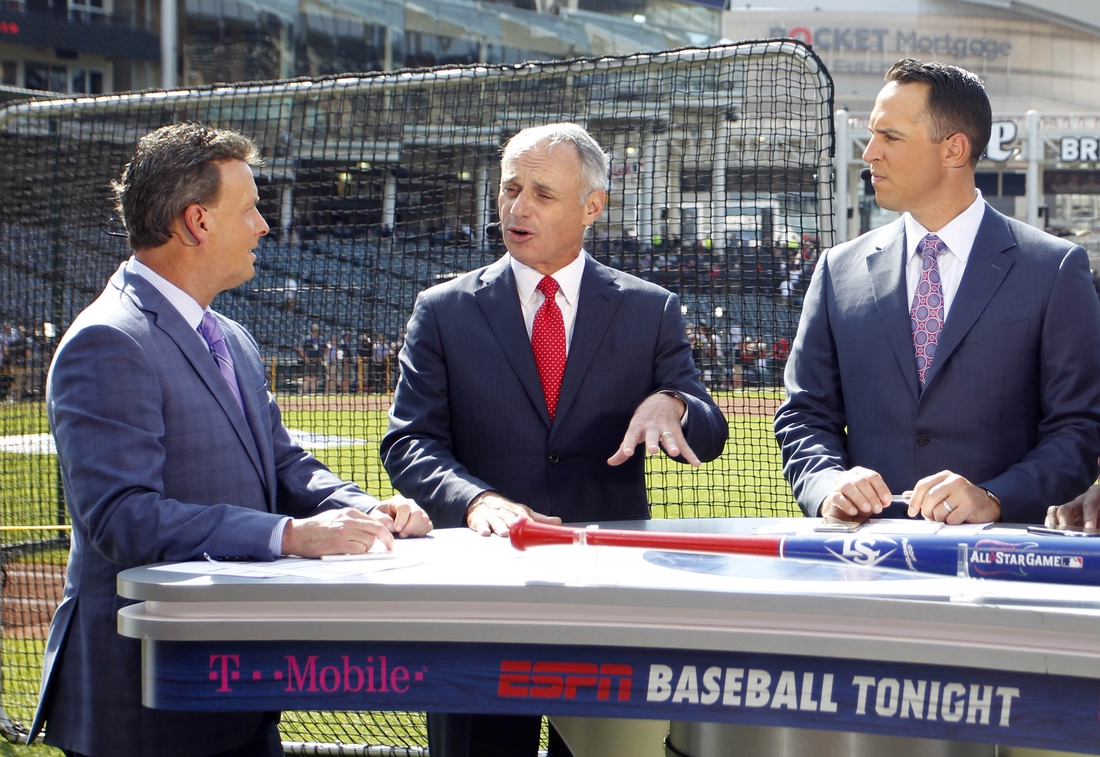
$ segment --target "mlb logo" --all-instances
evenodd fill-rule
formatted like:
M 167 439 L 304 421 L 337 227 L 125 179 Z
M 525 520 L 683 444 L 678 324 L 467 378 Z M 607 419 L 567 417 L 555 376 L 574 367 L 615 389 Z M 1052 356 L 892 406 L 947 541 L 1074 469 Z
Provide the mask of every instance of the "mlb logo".
M 1083 568 L 1084 564 L 1083 557 L 1079 556 L 1071 556 L 1067 558 L 1067 567 L 1072 568 Z

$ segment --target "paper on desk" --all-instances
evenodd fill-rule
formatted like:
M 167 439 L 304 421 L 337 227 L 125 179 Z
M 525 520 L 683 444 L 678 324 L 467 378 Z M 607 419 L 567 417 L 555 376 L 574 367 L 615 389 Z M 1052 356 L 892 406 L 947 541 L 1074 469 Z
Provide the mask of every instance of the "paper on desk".
M 496 583 L 514 578 L 522 583 L 524 572 L 508 568 L 509 561 L 523 561 L 524 553 L 513 549 L 508 540 L 498 537 L 482 537 L 467 528 L 437 529 L 423 538 L 396 539 L 393 551 L 373 550 L 365 555 L 339 556 L 333 560 L 286 558 L 269 562 L 232 562 L 196 561 L 155 566 L 153 570 L 194 575 L 266 579 L 284 577 L 295 577 L 322 580 L 372 576 L 383 573 L 409 573 L 408 581 L 424 580 L 425 572 L 417 569 L 425 567 L 435 583 L 477 583 L 480 576 Z M 440 565 L 446 566 L 446 571 L 440 571 Z
M 991 523 L 948 525 L 941 522 L 921 519 L 886 518 L 873 518 L 853 533 L 864 534 L 880 534 L 913 535 L 942 533 L 949 536 L 966 536 L 978 533 L 989 527 Z M 756 533 L 765 534 L 809 534 L 815 532 L 815 527 L 822 522 L 822 518 L 792 518 L 764 525 L 757 529 Z
M 298 577 L 316 579 L 345 578 L 358 575 L 367 575 L 421 564 L 422 560 L 402 554 L 402 549 L 391 552 L 370 553 L 365 559 L 338 563 L 302 558 L 285 558 L 270 562 L 231 562 L 197 561 L 156 566 L 152 570 L 198 575 L 236 577 L 264 579 L 280 577 Z

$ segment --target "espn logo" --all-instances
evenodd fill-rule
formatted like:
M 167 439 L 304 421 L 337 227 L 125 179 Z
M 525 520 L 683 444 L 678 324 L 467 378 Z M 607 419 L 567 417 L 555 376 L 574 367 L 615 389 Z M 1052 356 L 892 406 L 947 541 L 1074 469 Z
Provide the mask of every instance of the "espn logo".
M 503 660 L 501 664 L 497 696 L 513 698 L 576 699 L 579 689 L 596 689 L 596 700 L 609 700 L 613 686 L 617 689 L 617 701 L 630 701 L 633 671 L 631 665 L 513 660 Z

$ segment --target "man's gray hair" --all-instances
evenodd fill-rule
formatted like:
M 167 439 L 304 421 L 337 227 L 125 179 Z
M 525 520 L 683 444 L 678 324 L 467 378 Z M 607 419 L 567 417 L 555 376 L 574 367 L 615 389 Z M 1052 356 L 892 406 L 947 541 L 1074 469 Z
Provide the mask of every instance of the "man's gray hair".
M 552 148 L 558 144 L 567 143 L 573 145 L 578 152 L 581 164 L 582 195 L 579 201 L 583 204 L 593 192 L 607 190 L 610 161 L 609 157 L 591 135 L 582 127 L 575 123 L 564 122 L 523 129 L 506 142 L 501 161 L 502 166 L 533 149 L 540 147 Z

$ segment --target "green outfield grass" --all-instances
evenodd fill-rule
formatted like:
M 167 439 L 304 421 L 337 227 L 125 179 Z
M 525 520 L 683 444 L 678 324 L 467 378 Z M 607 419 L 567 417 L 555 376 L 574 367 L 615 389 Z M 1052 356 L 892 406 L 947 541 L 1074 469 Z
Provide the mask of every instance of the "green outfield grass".
M 730 436 L 723 457 L 696 470 L 662 456 L 648 458 L 647 469 L 653 518 L 799 516 L 800 512 L 781 473 L 781 461 L 778 448 L 774 441 L 770 416 L 736 416 L 729 418 Z M 334 433 L 366 442 L 362 444 L 314 450 L 314 454 L 339 475 L 350 479 L 383 498 L 392 494 L 393 489 L 379 459 L 379 443 L 386 427 L 387 417 L 384 411 L 310 410 L 284 411 L 284 422 L 288 428 L 315 433 Z
M 726 407 L 736 407 L 740 412 L 727 412 L 731 434 L 723 457 L 697 470 L 660 456 L 649 458 L 646 465 L 654 518 L 793 516 L 801 515 L 781 474 L 780 454 L 773 437 L 770 410 L 780 395 L 774 390 L 748 390 L 715 397 Z M 314 448 L 314 454 L 342 477 L 353 480 L 382 499 L 394 493 L 378 457 L 378 446 L 388 421 L 384 410 L 343 409 L 338 399 L 311 406 L 287 401 L 283 416 L 285 426 L 296 431 L 342 438 L 337 446 Z M 59 514 L 58 477 L 55 455 L 0 452 L 0 526 L 36 526 L 68 522 L 63 513 Z M 416 744 L 422 731 L 422 715 L 415 713 L 285 713 L 283 737 L 295 741 L 392 744 Z M 0 699 L 10 718 L 29 724 L 36 698 L 44 640 L 4 637 L 2 649 L 2 688 Z M 49 432 L 42 403 L 25 403 L 0 406 L 0 437 L 25 436 Z M 39 745 L 30 747 L 10 745 L 0 740 L 0 756 L 59 757 L 61 752 Z M 42 539 L 43 531 L 0 531 L 0 544 L 11 544 Z M 46 550 L 21 559 L 40 565 L 63 563 L 67 555 L 61 550 Z

